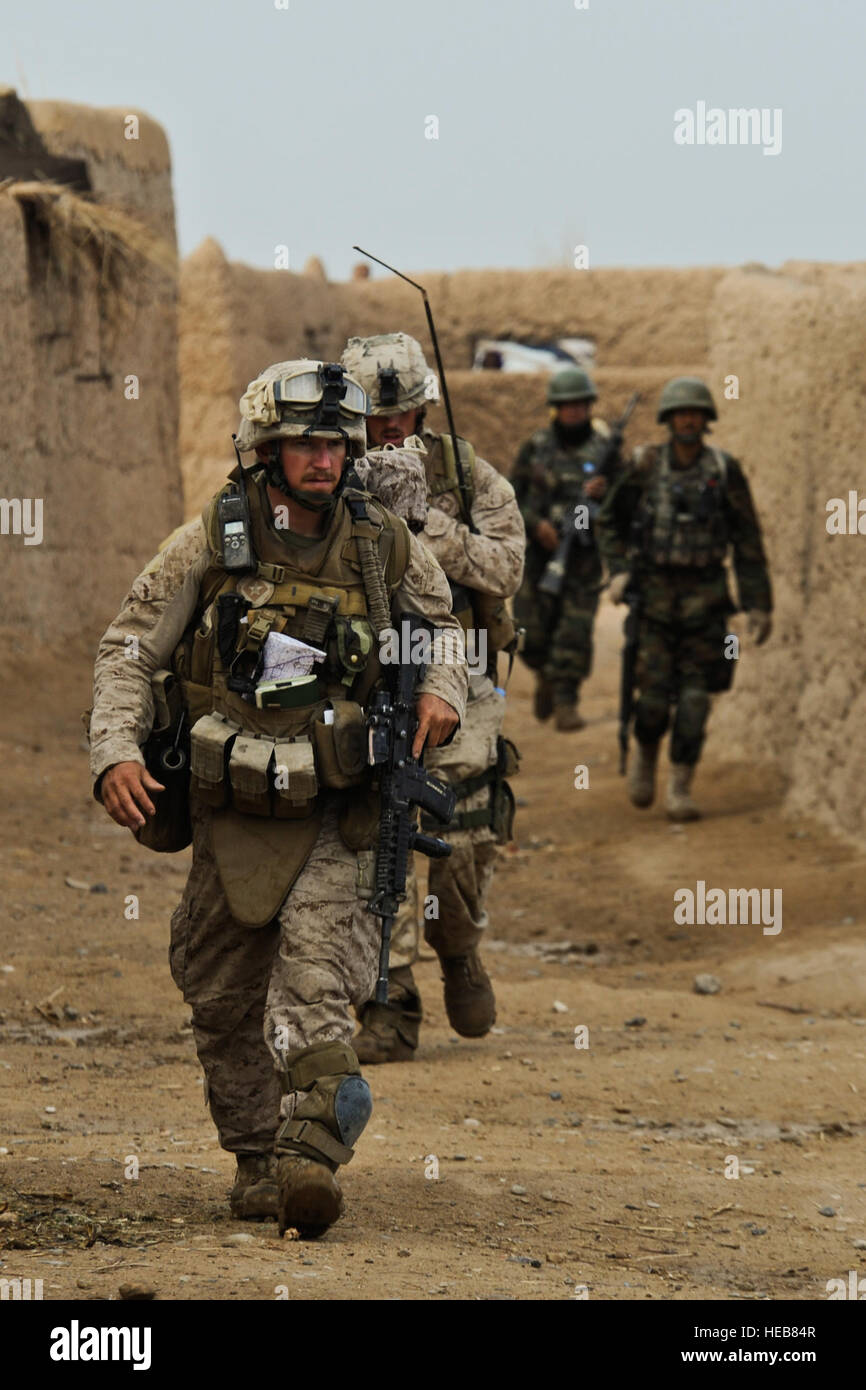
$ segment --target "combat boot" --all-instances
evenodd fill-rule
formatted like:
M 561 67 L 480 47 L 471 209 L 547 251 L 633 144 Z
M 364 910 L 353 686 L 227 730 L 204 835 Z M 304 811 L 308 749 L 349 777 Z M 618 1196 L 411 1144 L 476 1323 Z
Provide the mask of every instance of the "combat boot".
M 556 731 L 571 731 L 583 729 L 586 722 L 579 713 L 576 702 L 556 704 L 554 712 Z
M 668 818 L 677 821 L 690 821 L 700 818 L 700 811 L 690 796 L 690 790 L 695 764 L 675 764 L 671 763 L 666 807 Z
M 382 1005 L 370 999 L 358 1014 L 362 1027 L 353 1040 L 353 1047 L 360 1063 L 364 1065 L 413 1060 L 418 1044 L 422 1010 L 421 1001 L 410 966 L 393 969 L 389 977 L 389 1003 Z
M 553 711 L 553 692 L 551 684 L 542 675 L 537 675 L 533 703 L 533 710 L 536 719 L 543 722 L 550 718 Z
M 645 743 L 637 740 L 628 776 L 628 794 L 633 805 L 643 808 L 649 807 L 654 800 L 656 767 L 659 749 L 659 742 Z
M 445 1005 L 449 1021 L 457 1033 L 465 1037 L 481 1037 L 488 1033 L 495 1022 L 495 998 L 491 982 L 476 951 L 471 951 L 464 955 L 439 959 L 443 974 Z
M 342 1215 L 343 1205 L 342 1191 L 331 1169 L 315 1159 L 292 1153 L 280 1156 L 277 1161 L 278 1215 L 280 1236 L 293 1227 L 303 1239 L 316 1239 Z
M 257 1220 L 278 1219 L 278 1200 L 274 1158 L 272 1154 L 249 1153 L 237 1155 L 237 1168 L 235 1181 L 230 1194 L 230 1209 L 233 1216 L 240 1220 Z

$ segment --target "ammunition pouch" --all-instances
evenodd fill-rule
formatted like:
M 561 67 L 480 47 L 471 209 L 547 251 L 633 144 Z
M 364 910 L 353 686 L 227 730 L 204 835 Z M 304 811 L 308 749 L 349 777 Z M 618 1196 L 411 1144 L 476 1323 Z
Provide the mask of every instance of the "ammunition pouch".
M 147 771 L 166 788 L 152 795 L 156 813 L 134 832 L 139 843 L 156 852 L 175 853 L 191 844 L 192 834 L 189 805 L 190 787 L 190 751 L 189 728 L 179 683 L 171 672 L 160 669 L 153 678 L 154 722 L 151 732 L 142 749 Z

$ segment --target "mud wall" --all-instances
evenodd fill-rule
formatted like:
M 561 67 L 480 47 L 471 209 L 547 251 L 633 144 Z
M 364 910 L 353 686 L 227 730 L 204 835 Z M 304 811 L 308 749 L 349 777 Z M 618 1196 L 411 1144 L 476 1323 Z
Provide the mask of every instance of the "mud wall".
M 859 592 L 866 536 L 827 536 L 826 501 L 858 486 L 857 443 L 865 396 L 861 326 L 866 300 L 866 265 L 832 266 L 794 263 L 772 273 L 759 265 L 735 269 L 421 273 L 435 310 L 458 427 L 490 461 L 507 474 L 520 443 L 546 416 L 543 376 L 469 371 L 477 338 L 587 336 L 597 343 L 599 411 L 608 418 L 619 413 L 632 389 L 644 394 L 630 425 L 627 444 L 658 437 L 654 407 L 662 382 L 679 373 L 704 375 L 716 395 L 720 416 L 713 438 L 743 460 L 761 518 L 774 581 L 777 610 L 773 638 L 758 652 L 743 639 L 733 695 L 717 701 L 711 735 L 715 751 L 781 765 L 789 779 L 789 806 L 866 839 L 866 747 L 858 736 L 866 713 L 866 658 Z M 333 285 L 315 276 L 255 271 L 228 263 L 215 243 L 206 243 L 182 269 L 181 357 L 184 392 L 182 449 L 187 514 L 200 507 L 225 474 L 239 398 L 248 380 L 270 361 L 304 355 L 338 358 L 347 336 L 403 329 L 417 336 L 433 361 L 420 296 L 407 285 L 384 277 Z M 218 391 L 207 413 L 186 364 L 195 361 L 195 379 L 204 379 L 210 361 Z M 444 426 L 442 409 L 431 411 L 431 423 Z
M 66 203 L 67 223 L 52 198 L 23 199 L 0 191 L 0 496 L 8 503 L 41 504 L 41 540 L 15 533 L 16 509 L 6 509 L 6 534 L 0 534 L 0 651 L 7 660 L 39 643 L 56 643 L 56 657 L 93 647 L 136 572 L 183 515 L 178 453 L 177 274 L 172 266 L 175 238 L 169 149 L 162 128 L 140 113 L 138 141 L 124 138 L 126 112 L 41 102 L 29 105 L 30 116 L 48 152 L 85 159 L 93 196 L 92 207 Z M 114 214 L 127 214 L 145 229 L 140 242 L 159 254 L 155 260 L 121 241 L 132 225 Z

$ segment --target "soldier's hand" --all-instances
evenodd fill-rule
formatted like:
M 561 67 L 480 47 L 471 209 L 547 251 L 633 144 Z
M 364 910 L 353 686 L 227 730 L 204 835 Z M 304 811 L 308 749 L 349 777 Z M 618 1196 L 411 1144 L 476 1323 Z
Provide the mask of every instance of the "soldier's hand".
M 420 757 L 426 740 L 430 747 L 435 747 L 442 743 L 457 726 L 459 722 L 457 712 L 444 700 L 432 694 L 425 693 L 418 696 L 416 703 L 416 712 L 418 719 L 418 726 L 412 748 L 412 755 L 416 758 Z
M 608 590 L 611 601 L 615 604 L 619 604 L 623 602 L 625 597 L 625 593 L 629 580 L 629 573 L 626 571 L 616 574 L 610 581 Z
M 772 627 L 772 618 L 770 613 L 762 610 L 751 610 L 746 613 L 747 629 L 749 638 L 758 646 L 762 645 L 769 637 Z
M 608 486 L 606 478 L 602 476 L 596 476 L 587 481 L 584 487 L 584 491 L 586 496 L 591 499 L 599 499 L 605 496 Z
M 555 551 L 559 543 L 559 534 L 556 527 L 549 521 L 545 519 L 539 522 L 536 526 L 534 533 L 534 539 L 545 549 L 549 551 Z
M 155 815 L 155 807 L 148 793 L 164 790 L 164 786 L 156 781 L 144 766 L 136 762 L 128 761 L 116 764 L 104 774 L 100 788 L 103 804 L 110 816 L 120 825 L 134 830 L 146 825 L 146 816 Z

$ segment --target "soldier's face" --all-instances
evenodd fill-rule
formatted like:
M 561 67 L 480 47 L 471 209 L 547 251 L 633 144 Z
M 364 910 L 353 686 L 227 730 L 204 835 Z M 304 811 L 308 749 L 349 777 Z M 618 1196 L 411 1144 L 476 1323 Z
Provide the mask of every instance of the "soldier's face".
M 418 410 L 414 408 L 403 412 L 386 415 L 369 416 L 366 421 L 368 442 L 372 447 L 380 448 L 387 443 L 399 445 L 410 435 L 416 432 Z
M 346 442 L 340 438 L 313 437 L 309 439 L 281 439 L 280 455 L 283 472 L 290 487 L 308 491 L 330 494 L 334 491 L 340 479 L 346 457 Z
M 708 421 L 706 412 L 698 409 L 684 409 L 673 411 L 668 418 L 669 426 L 673 437 L 683 443 L 695 443 L 700 440 L 707 427 Z
M 590 416 L 591 403 L 587 401 L 580 402 L 566 402 L 557 407 L 557 419 L 564 427 L 575 427 L 587 422 Z

